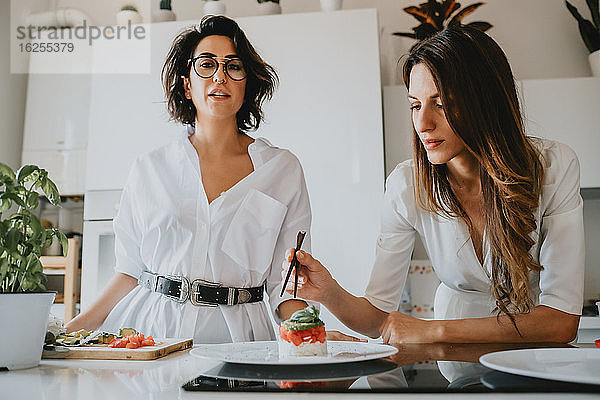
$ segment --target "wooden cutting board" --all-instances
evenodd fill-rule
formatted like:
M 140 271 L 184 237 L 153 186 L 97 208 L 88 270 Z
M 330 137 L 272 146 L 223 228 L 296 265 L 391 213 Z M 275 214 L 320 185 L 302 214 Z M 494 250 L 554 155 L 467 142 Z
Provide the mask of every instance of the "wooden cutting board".
M 187 349 L 192 347 L 193 339 L 170 338 L 172 339 L 155 339 L 156 346 L 147 346 L 136 349 L 116 348 L 111 348 L 104 345 L 94 345 L 78 347 L 68 347 L 69 351 L 64 356 L 65 359 L 89 359 L 112 360 L 151 360 L 159 358 L 176 351 Z

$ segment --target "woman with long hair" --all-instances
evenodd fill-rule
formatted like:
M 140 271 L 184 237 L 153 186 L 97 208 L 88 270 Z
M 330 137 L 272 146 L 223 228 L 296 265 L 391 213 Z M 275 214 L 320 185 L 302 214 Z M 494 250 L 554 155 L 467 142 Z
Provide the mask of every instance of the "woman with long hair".
M 364 297 L 356 297 L 342 289 L 325 268 L 307 252 L 299 252 L 301 282 L 298 291 L 300 297 L 321 302 L 351 329 L 372 337 L 382 336 L 389 343 L 419 342 L 568 342 L 575 338 L 583 301 L 584 249 L 582 201 L 579 191 L 579 165 L 575 153 L 562 143 L 526 136 L 513 76 L 505 55 L 497 43 L 484 33 L 474 29 L 456 27 L 445 30 L 415 45 L 403 65 L 403 78 L 408 90 L 413 125 L 414 159 L 399 164 L 387 179 L 380 234 L 377 240 L 375 264 Z M 422 240 L 441 283 L 436 293 L 434 305 L 435 321 L 420 320 L 397 311 L 408 271 L 416 234 Z

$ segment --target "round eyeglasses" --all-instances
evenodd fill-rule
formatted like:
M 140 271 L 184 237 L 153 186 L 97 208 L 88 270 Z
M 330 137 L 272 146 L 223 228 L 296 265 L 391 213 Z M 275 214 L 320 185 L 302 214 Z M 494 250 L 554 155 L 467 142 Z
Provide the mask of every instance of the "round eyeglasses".
M 199 77 L 207 79 L 215 75 L 219 67 L 219 64 L 223 64 L 223 69 L 228 77 L 235 81 L 240 81 L 246 78 L 247 75 L 241 59 L 235 58 L 218 60 L 216 57 L 199 56 L 188 60 L 188 62 L 192 64 L 195 72 Z

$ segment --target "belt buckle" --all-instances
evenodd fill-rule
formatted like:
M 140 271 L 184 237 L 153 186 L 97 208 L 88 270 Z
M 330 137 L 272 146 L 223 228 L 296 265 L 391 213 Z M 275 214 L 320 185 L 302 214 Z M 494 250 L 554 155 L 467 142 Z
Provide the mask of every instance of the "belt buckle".
M 193 305 L 198 306 L 218 307 L 218 304 L 209 302 L 201 301 L 196 300 L 195 295 L 199 293 L 196 289 L 200 286 L 219 287 L 222 285 L 220 284 L 208 281 L 201 279 L 196 279 L 191 283 L 191 287 L 189 297 L 190 301 Z
M 165 277 L 171 280 L 181 283 L 180 289 L 180 293 L 179 297 L 174 296 L 167 294 L 162 294 L 167 297 L 179 303 L 184 303 L 191 297 L 190 294 L 191 293 L 189 280 L 185 277 L 181 276 L 166 275 Z
M 158 281 L 159 275 L 147 271 L 143 271 L 141 275 L 139 276 L 138 281 L 138 285 L 140 285 L 145 287 L 154 292 L 155 292 L 158 284 Z M 151 281 L 144 279 L 144 275 L 150 275 L 152 279 Z
M 249 290 L 242 288 L 238 288 L 238 299 L 237 304 L 242 304 L 246 303 L 250 300 L 252 296 Z M 235 290 L 236 289 L 232 290 L 235 291 Z

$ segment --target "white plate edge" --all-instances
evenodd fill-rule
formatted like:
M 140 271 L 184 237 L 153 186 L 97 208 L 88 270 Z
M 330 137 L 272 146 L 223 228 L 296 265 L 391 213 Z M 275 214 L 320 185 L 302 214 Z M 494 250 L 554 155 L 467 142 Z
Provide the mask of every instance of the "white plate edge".
M 539 371 L 507 367 L 493 363 L 486 359 L 497 357 L 499 353 L 506 353 L 525 352 L 532 353 L 535 351 L 555 351 L 576 350 L 588 353 L 595 350 L 593 349 L 589 348 L 537 348 L 535 349 L 518 349 L 497 351 L 485 354 L 479 358 L 479 362 L 486 367 L 495 370 L 511 374 L 557 381 L 573 383 L 578 383 L 596 385 L 600 385 L 600 376 L 597 381 L 591 381 L 585 378 L 581 379 L 572 375 L 567 377 L 550 373 L 538 372 Z
M 276 362 L 262 362 L 259 360 L 244 360 L 244 362 L 234 361 L 228 360 L 221 357 L 217 358 L 200 354 L 198 350 L 203 346 L 212 346 L 210 345 L 221 346 L 230 345 L 235 343 L 200 344 L 192 349 L 189 354 L 195 357 L 229 363 L 256 365 L 316 365 L 345 363 L 375 360 L 391 356 L 399 352 L 398 348 L 387 344 L 375 343 L 336 341 L 328 341 L 328 343 L 352 343 L 356 345 L 373 345 L 390 348 L 387 351 L 383 351 L 379 354 L 365 357 L 342 359 L 332 359 L 325 357 L 317 357 L 297 358 L 291 357 L 285 358 L 281 358 Z M 237 342 L 234 344 L 250 343 L 254 344 L 262 341 L 254 342 Z M 277 344 L 277 341 L 263 341 L 261 342 L 273 343 Z

